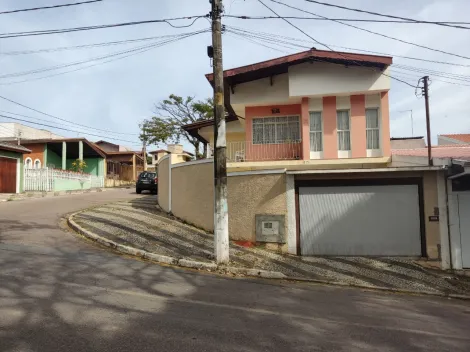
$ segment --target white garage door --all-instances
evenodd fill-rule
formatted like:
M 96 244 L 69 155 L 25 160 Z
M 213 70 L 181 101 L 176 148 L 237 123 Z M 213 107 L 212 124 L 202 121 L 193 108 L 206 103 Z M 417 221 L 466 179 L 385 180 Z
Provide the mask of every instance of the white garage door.
M 301 255 L 328 255 L 421 256 L 420 218 L 418 185 L 383 185 L 377 186 L 306 187 L 299 187 L 300 230 L 301 250 Z

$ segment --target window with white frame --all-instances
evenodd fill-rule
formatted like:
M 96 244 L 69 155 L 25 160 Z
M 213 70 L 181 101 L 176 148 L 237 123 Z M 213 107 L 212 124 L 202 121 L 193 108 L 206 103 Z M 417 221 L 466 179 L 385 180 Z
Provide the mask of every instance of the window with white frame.
M 33 163 L 31 158 L 29 157 L 25 159 L 25 168 L 30 169 L 33 167 Z
M 41 161 L 38 159 L 37 158 L 34 162 L 34 168 L 36 169 L 40 169 L 41 167 Z
M 277 117 L 253 118 L 253 144 L 277 144 L 293 142 L 298 142 L 300 139 L 300 125 L 299 116 L 281 116 Z
M 379 113 L 377 108 L 372 109 L 366 109 L 366 131 L 367 145 L 367 149 L 371 150 L 375 150 L 380 149 L 380 136 L 379 117 Z
M 350 121 L 349 110 L 337 110 L 337 127 L 338 149 L 340 151 L 351 151 L 350 125 Z
M 310 151 L 315 152 L 323 152 L 323 135 L 322 112 L 310 112 Z

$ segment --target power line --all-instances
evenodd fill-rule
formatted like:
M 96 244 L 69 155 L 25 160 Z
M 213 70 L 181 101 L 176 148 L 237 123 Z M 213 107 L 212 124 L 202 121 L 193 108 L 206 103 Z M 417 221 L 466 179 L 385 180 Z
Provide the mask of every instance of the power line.
M 426 24 L 429 23 L 425 21 L 405 20 L 378 20 L 370 19 L 348 18 L 332 18 L 330 19 L 314 17 L 288 16 L 283 16 L 283 18 L 289 19 L 308 20 L 323 21 L 334 20 L 348 22 L 354 22 L 377 23 L 391 23 L 414 24 Z M 236 15 L 223 15 L 223 17 L 230 18 L 248 20 L 262 20 L 279 19 L 279 17 L 271 16 L 258 16 Z M 470 25 L 470 22 L 459 22 L 448 21 L 444 22 L 432 22 L 428 24 L 448 24 L 452 25 L 457 24 L 463 24 Z
M 118 41 L 102 42 L 99 43 L 85 44 L 73 46 L 67 46 L 51 48 L 48 48 L 33 50 L 11 51 L 7 52 L 0 52 L 0 56 L 12 56 L 33 54 L 42 53 L 58 52 L 62 51 L 77 50 L 91 48 L 98 48 L 117 45 L 122 45 L 137 42 L 154 40 L 166 38 L 171 38 L 180 36 L 185 34 L 178 34 L 176 35 L 168 35 L 160 36 L 148 37 Z
M 61 72 L 49 75 L 34 78 L 18 81 L 9 82 L 5 83 L 0 83 L 0 85 L 10 85 L 28 82 L 33 81 L 40 80 L 53 77 L 70 73 L 86 69 L 96 66 L 119 60 L 132 56 L 146 52 L 161 46 L 187 38 L 198 34 L 207 32 L 206 30 L 191 34 L 161 43 L 154 44 L 146 47 L 142 49 L 133 50 L 128 54 L 117 57 L 104 61 L 71 70 Z
M 78 5 L 89 4 L 104 1 L 102 0 L 92 0 L 88 1 L 73 3 L 57 5 L 42 7 L 31 8 L 14 10 L 8 11 L 0 12 L 0 15 L 4 14 L 8 14 L 22 12 L 35 11 L 39 10 L 52 9 L 64 7 L 76 6 Z
M 308 2 L 331 7 L 338 8 L 350 11 L 369 14 L 382 17 L 397 19 L 409 21 L 414 23 L 429 24 L 451 27 L 462 29 L 470 29 L 469 27 L 458 26 L 444 22 L 429 21 L 417 20 L 409 18 L 403 17 L 384 14 L 379 13 L 370 11 L 347 7 L 329 3 L 322 2 L 314 0 L 303 0 Z
M 106 25 L 100 25 L 59 29 L 44 30 L 38 31 L 18 32 L 6 33 L 0 34 L 0 39 L 15 38 L 19 37 L 34 36 L 66 33 L 92 30 L 109 28 L 113 28 L 145 24 L 160 23 L 165 23 L 175 28 L 186 28 L 192 26 L 198 19 L 205 18 L 209 15 L 199 15 L 197 16 L 192 16 L 171 18 L 165 19 L 151 20 L 128 22 L 122 23 L 118 23 Z M 190 24 L 186 25 L 177 26 L 172 24 L 171 21 L 184 20 L 190 20 L 193 19 L 193 20 Z
M 204 30 L 202 31 L 194 32 L 180 35 L 174 39 L 167 39 L 161 42 L 157 42 L 155 43 L 137 47 L 130 49 L 109 54 L 80 61 L 78 61 L 66 64 L 56 65 L 49 67 L 38 69 L 7 74 L 0 76 L 0 79 L 5 78 L 17 77 L 20 76 L 45 72 L 58 69 L 79 65 L 90 62 L 102 60 L 112 57 L 119 56 L 137 51 L 139 51 L 143 49 L 152 48 L 166 44 L 176 40 L 177 38 L 182 39 L 192 35 L 199 34 L 208 31 Z
M 393 37 L 353 25 L 336 20 L 310 12 L 294 6 L 289 5 L 277 0 L 269 0 L 271 1 L 296 10 L 316 16 L 327 19 L 334 22 L 353 28 L 370 33 L 376 35 L 389 39 L 410 45 L 437 52 L 457 57 L 466 59 L 470 59 L 470 57 L 465 56 L 458 54 L 452 53 L 442 50 L 429 47 L 411 42 Z
M 100 138 L 107 139 L 115 140 L 128 143 L 137 144 L 135 141 L 132 141 L 120 139 L 112 137 L 99 135 L 85 132 L 82 132 L 65 128 L 60 127 L 56 127 L 51 125 L 40 123 L 12 117 L 1 114 L 0 113 L 0 117 L 1 117 L 12 120 L 29 123 L 31 124 L 49 127 L 70 132 L 79 133 Z
M 293 27 L 297 29 L 305 35 L 310 38 L 317 43 L 323 46 L 324 46 L 333 52 L 339 54 L 347 59 L 349 59 L 347 57 L 342 54 L 337 52 L 332 49 L 327 45 L 318 41 L 307 33 L 292 23 L 288 20 L 283 18 L 272 9 L 260 0 L 258 0 L 261 4 L 272 12 L 277 16 L 281 18 Z M 389 75 L 382 72 L 377 72 L 383 75 L 389 77 L 414 88 L 415 86 L 407 82 Z M 353 60 L 357 65 L 365 67 L 365 66 L 356 61 Z M 376 72 L 378 71 L 373 70 Z
M 394 75 L 397 76 L 405 78 L 410 77 L 417 79 L 416 78 L 422 77 L 423 76 L 418 74 L 414 74 L 398 71 L 394 71 Z M 434 81 L 446 83 L 454 85 L 462 86 L 466 86 L 470 87 L 470 84 L 465 84 L 454 82 L 443 80 L 432 77 L 433 82 Z
M 137 134 L 127 133 L 117 132 L 95 128 L 93 127 L 80 124 L 49 114 L 36 109 L 25 105 L 7 98 L 2 96 L 0 96 L 0 98 L 7 101 L 15 104 L 27 109 L 52 118 L 62 121 L 74 124 L 74 125 L 94 130 L 108 133 L 112 133 L 124 135 L 139 135 Z
M 337 48 L 368 53 L 381 55 L 392 56 L 394 57 L 418 61 L 447 65 L 459 67 L 470 67 L 470 65 L 461 64 L 457 63 L 442 61 L 425 59 L 421 58 L 400 55 L 382 52 L 368 50 L 356 48 L 340 46 L 338 45 L 328 44 L 329 46 Z M 242 28 L 231 26 L 226 25 L 226 28 L 232 29 L 243 32 L 249 33 L 255 35 L 260 35 L 270 39 L 274 37 L 290 40 L 298 42 L 311 43 L 311 41 L 290 37 L 282 36 L 273 33 L 248 31 Z M 309 47 L 300 45 L 296 45 L 304 48 L 311 48 Z

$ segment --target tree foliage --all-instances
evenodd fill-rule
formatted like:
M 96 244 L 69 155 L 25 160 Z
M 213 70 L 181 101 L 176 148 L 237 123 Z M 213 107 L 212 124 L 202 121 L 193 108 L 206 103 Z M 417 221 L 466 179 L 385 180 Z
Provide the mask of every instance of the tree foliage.
M 200 147 L 202 143 L 197 139 L 189 134 L 180 127 L 203 120 L 212 119 L 214 109 L 213 100 L 210 98 L 203 100 L 197 100 L 193 97 L 189 96 L 185 98 L 172 94 L 168 98 L 156 104 L 154 112 L 156 116 L 146 120 L 141 125 L 141 131 L 140 140 L 149 145 L 163 143 L 178 143 L 183 139 L 187 141 L 194 147 L 196 156 L 200 159 L 201 155 Z

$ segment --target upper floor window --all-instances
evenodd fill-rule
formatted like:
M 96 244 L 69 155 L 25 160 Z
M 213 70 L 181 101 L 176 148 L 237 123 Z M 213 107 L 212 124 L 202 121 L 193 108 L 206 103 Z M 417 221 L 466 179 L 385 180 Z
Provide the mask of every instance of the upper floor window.
M 300 125 L 299 116 L 281 116 L 277 117 L 255 118 L 253 120 L 253 144 L 279 144 L 293 142 L 298 142 L 300 139 Z
M 351 151 L 350 125 L 350 121 L 349 110 L 337 110 L 337 126 L 338 148 L 339 151 Z
M 38 159 L 36 159 L 34 163 L 34 168 L 36 169 L 40 169 L 41 167 L 41 161 Z
M 367 145 L 367 149 L 371 150 L 380 148 L 380 142 L 379 144 L 380 138 L 379 117 L 378 108 L 372 109 L 366 109 L 366 131 Z
M 322 117 L 322 112 L 310 112 L 310 151 L 315 152 L 323 152 L 323 140 Z

